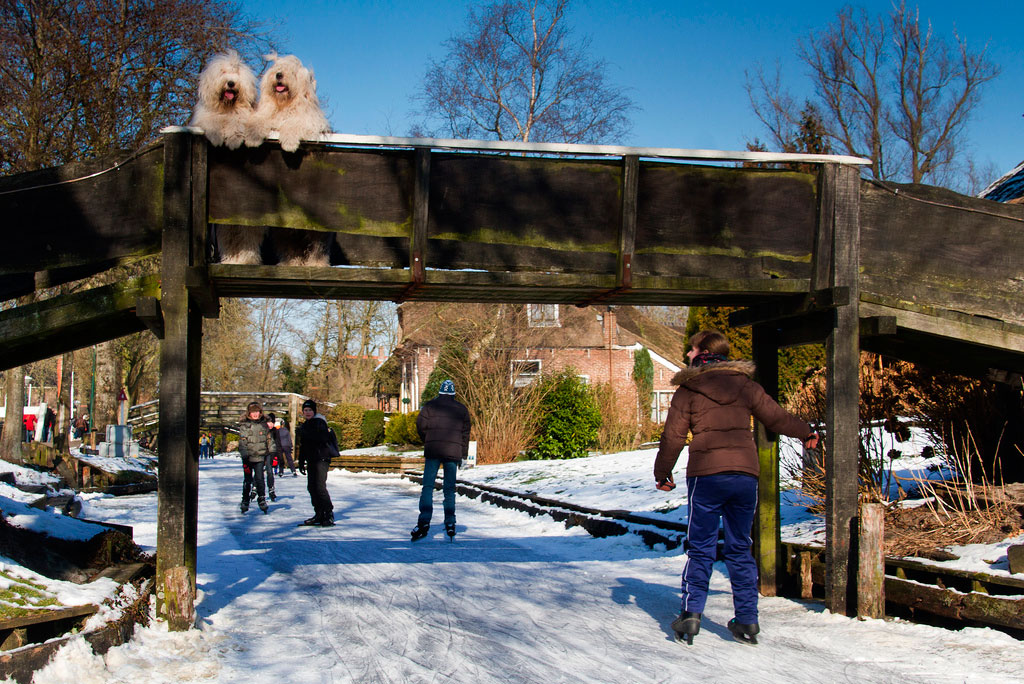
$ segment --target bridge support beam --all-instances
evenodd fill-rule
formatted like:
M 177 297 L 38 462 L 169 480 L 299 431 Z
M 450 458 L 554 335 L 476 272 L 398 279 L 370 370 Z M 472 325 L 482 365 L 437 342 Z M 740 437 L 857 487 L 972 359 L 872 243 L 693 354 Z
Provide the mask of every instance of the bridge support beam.
M 859 171 L 855 168 L 829 164 L 822 168 L 819 220 L 812 289 L 847 287 L 850 293 L 849 302 L 836 308 L 834 318 L 826 339 L 827 385 L 824 455 L 826 478 L 826 605 L 833 613 L 844 615 L 857 606 L 855 580 L 857 573 L 855 541 L 858 508 L 859 410 L 859 265 L 860 253 L 859 206 Z
M 779 449 L 778 435 L 768 432 L 761 423 L 757 421 L 755 434 L 760 470 L 758 486 L 758 508 L 755 524 L 754 544 L 759 570 L 759 592 L 765 596 L 776 596 L 779 589 L 779 567 L 781 556 Z M 777 330 L 772 324 L 759 324 L 752 327 L 752 356 L 756 365 L 758 382 L 773 399 L 778 399 L 778 355 L 779 343 Z
M 204 258 L 194 250 L 194 230 L 205 229 L 205 219 L 196 227 L 196 216 L 205 216 L 205 179 L 194 183 L 205 176 L 205 141 L 188 133 L 176 133 L 165 136 L 161 300 L 164 328 L 160 357 L 159 456 L 157 562 L 157 615 L 167 619 L 170 630 L 181 631 L 191 628 L 195 587 L 197 547 L 199 401 L 202 320 L 199 308 L 190 301 L 186 287 L 186 272 L 195 260 Z

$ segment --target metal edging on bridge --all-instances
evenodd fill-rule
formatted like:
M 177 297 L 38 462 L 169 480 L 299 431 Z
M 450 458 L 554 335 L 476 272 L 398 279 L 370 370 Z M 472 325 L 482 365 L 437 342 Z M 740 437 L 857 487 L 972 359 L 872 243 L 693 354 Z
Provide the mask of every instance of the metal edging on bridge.
M 870 165 L 871 161 L 865 158 L 846 155 L 823 155 L 792 153 L 648 147 L 565 143 L 541 143 L 514 141 L 499 141 L 418 137 L 377 136 L 349 134 L 328 134 L 313 140 L 307 141 L 340 146 L 406 148 L 425 148 L 443 150 L 462 150 L 470 152 L 511 152 L 533 154 L 622 157 L 631 155 L 646 158 L 651 158 L 722 162 L 731 161 L 766 163 L 811 163 L 826 164 L 831 163 L 858 166 Z M 202 133 L 202 129 L 194 127 L 166 127 L 160 131 L 164 134 L 183 132 Z M 277 140 L 277 133 L 271 133 L 266 140 Z

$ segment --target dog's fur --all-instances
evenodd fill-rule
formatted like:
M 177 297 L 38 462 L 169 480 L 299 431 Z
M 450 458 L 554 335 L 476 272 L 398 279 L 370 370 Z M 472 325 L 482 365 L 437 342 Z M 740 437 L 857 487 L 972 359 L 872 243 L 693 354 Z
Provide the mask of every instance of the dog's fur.
M 236 149 L 242 144 L 253 113 L 257 95 L 255 75 L 234 50 L 212 57 L 200 75 L 197 100 L 190 125 L 202 128 L 206 136 L 214 146 L 226 145 L 230 149 Z
M 246 141 L 247 145 L 258 147 L 271 131 L 277 131 L 282 149 L 290 153 L 297 150 L 301 139 L 317 139 L 321 134 L 330 133 L 330 126 L 320 106 L 316 93 L 316 81 L 311 70 L 303 66 L 300 60 L 293 55 L 278 56 L 275 52 L 264 56 L 270 63 L 260 80 L 260 96 Z
M 234 50 L 212 57 L 201 74 L 199 81 L 198 98 L 190 125 L 202 128 L 210 143 L 215 146 L 225 145 L 230 149 L 237 149 L 247 137 L 251 124 L 258 91 L 255 75 Z M 236 264 L 261 264 L 260 250 L 264 231 L 257 228 L 239 227 L 219 227 L 217 231 L 217 242 L 222 262 Z

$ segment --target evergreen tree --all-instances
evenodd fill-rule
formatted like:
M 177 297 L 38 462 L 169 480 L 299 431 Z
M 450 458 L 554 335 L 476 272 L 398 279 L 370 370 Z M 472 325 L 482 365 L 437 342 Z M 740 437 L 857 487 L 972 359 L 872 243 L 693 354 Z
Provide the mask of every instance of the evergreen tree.
M 632 378 L 636 386 L 641 424 L 646 424 L 650 419 L 652 407 L 652 397 L 654 380 L 654 369 L 650 354 L 646 347 L 642 347 L 634 354 L 634 365 L 632 373 Z

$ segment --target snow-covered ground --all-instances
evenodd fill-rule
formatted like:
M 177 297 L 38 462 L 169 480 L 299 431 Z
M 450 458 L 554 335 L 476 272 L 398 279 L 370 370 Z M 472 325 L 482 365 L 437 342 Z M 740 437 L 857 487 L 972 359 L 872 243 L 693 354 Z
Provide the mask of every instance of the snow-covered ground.
M 894 621 L 858 620 L 832 615 L 816 604 L 781 598 L 761 598 L 761 644 L 753 647 L 733 641 L 724 626 L 733 613 L 725 568 L 716 564 L 703 629 L 690 648 L 673 642 L 669 625 L 679 610 L 679 577 L 685 558 L 682 550 L 647 549 L 636 535 L 594 540 L 581 529 L 459 497 L 457 541 L 450 544 L 437 525 L 427 539 L 411 544 L 408 534 L 416 519 L 419 486 L 396 476 L 331 472 L 328 482 L 338 523 L 334 528 L 296 528 L 311 512 L 303 478 L 278 478 L 278 500 L 265 516 L 255 509 L 240 515 L 241 470 L 236 457 L 201 461 L 198 581 L 198 630 L 169 634 L 161 622 L 137 631 L 134 640 L 98 658 L 77 639 L 34 679 L 35 684 L 113 682 L 242 682 L 249 684 L 372 682 L 623 682 L 1019 682 L 1024 671 L 1024 643 L 992 629 L 968 629 L 958 632 Z M 685 518 L 685 494 L 680 487 L 669 496 L 651 487 L 651 450 L 570 461 L 521 463 L 463 471 L 463 478 L 587 504 Z M 134 526 L 138 543 L 155 546 L 157 497 L 89 497 L 83 516 Z

